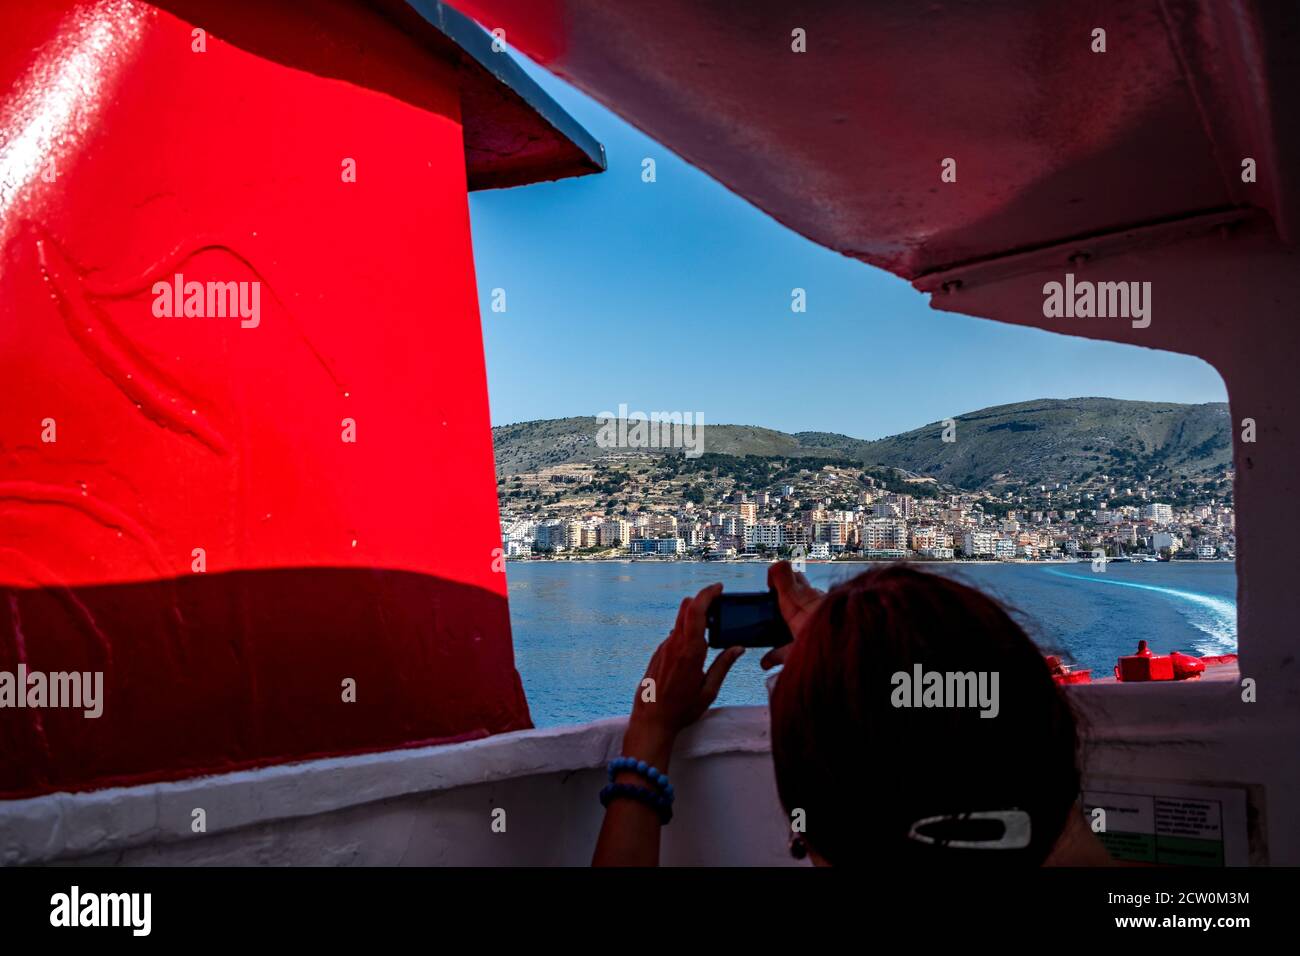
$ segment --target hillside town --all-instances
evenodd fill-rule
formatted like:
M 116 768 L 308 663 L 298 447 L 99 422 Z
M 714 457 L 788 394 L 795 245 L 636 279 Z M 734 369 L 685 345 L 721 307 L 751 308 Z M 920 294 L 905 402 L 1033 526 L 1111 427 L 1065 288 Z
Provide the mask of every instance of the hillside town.
M 819 560 L 1039 561 L 1044 560 L 1210 560 L 1235 558 L 1236 545 L 1230 471 L 1192 481 L 1092 475 L 1078 483 L 1030 485 L 1003 482 L 994 490 L 968 491 L 939 485 L 935 480 L 898 471 L 800 459 L 714 458 L 699 464 L 673 459 L 612 455 L 591 463 L 561 465 L 498 480 L 503 546 L 506 558 L 627 558 L 669 560 L 763 560 L 791 556 Z

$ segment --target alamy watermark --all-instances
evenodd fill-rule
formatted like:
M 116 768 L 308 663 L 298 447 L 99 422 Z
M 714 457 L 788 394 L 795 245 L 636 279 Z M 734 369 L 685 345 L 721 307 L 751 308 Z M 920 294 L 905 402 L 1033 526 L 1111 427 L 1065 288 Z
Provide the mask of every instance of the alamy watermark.
M 50 925 L 54 927 L 129 927 L 135 937 L 150 936 L 152 894 L 148 892 L 114 893 L 82 892 L 78 885 L 72 885 L 69 892 L 51 895 Z
M 905 671 L 895 672 L 891 678 L 891 704 L 896 708 L 979 708 L 981 718 L 995 718 L 999 712 L 999 672 L 950 672 L 924 671 L 920 663 L 915 663 L 911 674 Z
M 704 426 L 702 412 L 628 412 L 627 404 L 619 404 L 618 413 L 604 412 L 594 416 L 597 424 L 596 443 L 599 448 L 682 448 L 686 458 L 698 458 L 703 454 Z
M 1048 282 L 1043 287 L 1043 315 L 1048 318 L 1129 318 L 1133 328 L 1147 328 L 1151 322 L 1151 281 L 1109 282 L 1075 281 L 1074 273 L 1066 273 L 1065 282 Z
M 103 672 L 53 672 L 29 671 L 26 664 L 19 662 L 16 672 L 0 671 L 0 708 L 78 708 L 84 710 L 84 717 L 92 719 L 100 717 L 103 711 Z
M 167 318 L 240 318 L 242 328 L 256 328 L 260 323 L 261 281 L 210 281 L 206 282 L 186 281 L 182 273 L 176 273 L 170 281 L 156 281 L 151 288 L 155 298 L 152 309 L 154 317 Z

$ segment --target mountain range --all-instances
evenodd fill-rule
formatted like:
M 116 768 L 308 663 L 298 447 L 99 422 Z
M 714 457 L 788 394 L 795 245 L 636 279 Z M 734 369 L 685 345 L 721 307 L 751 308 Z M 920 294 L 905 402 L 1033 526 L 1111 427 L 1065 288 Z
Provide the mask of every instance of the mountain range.
M 892 467 L 972 491 L 1007 482 L 1070 482 L 1092 473 L 1139 476 L 1152 472 L 1189 476 L 1220 471 L 1232 464 L 1231 427 L 1227 403 L 1183 404 L 1092 398 L 1042 399 L 980 409 L 935 422 L 898 435 L 870 441 L 830 432 L 785 432 L 749 425 L 704 425 L 703 451 L 708 454 L 789 458 L 818 457 L 865 465 Z M 531 421 L 492 428 L 498 475 L 502 477 L 564 463 L 587 462 L 613 453 L 680 454 L 678 449 L 608 449 L 597 446 L 595 416 Z

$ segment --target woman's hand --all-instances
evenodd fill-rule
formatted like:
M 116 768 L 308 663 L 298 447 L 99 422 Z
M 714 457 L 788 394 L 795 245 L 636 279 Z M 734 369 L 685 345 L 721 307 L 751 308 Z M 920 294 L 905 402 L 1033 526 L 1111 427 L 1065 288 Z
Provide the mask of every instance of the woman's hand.
M 628 728 L 624 754 L 651 761 L 651 757 L 633 753 L 627 749 L 627 741 L 640 747 L 652 742 L 657 753 L 671 748 L 671 744 L 681 730 L 698 719 L 716 698 L 726 674 L 744 651 L 739 647 L 728 648 L 718 655 L 706 672 L 704 666 L 707 649 L 704 633 L 708 606 L 723 589 L 720 583 L 703 588 L 694 598 L 685 598 L 680 605 L 673 630 L 652 656 L 643 681 L 638 687 Z
M 705 672 L 706 644 L 704 635 L 707 608 L 723 587 L 717 583 L 682 601 L 673 630 L 653 654 L 644 678 L 638 688 L 624 739 L 622 755 L 642 760 L 666 773 L 677 733 L 700 717 L 715 699 L 728 671 L 744 650 L 739 647 L 724 649 Z M 657 865 L 659 853 L 660 823 L 657 811 L 635 800 L 621 799 L 609 803 L 593 858 L 593 865 Z M 614 782 L 644 787 L 645 781 L 638 775 L 625 771 L 615 776 Z
M 779 608 L 796 642 L 798 641 L 825 593 L 813 587 L 801 572 L 795 572 L 788 561 L 781 561 L 768 566 L 768 585 L 777 592 Z M 770 651 L 761 659 L 760 664 L 765 671 L 784 663 L 793 642 Z

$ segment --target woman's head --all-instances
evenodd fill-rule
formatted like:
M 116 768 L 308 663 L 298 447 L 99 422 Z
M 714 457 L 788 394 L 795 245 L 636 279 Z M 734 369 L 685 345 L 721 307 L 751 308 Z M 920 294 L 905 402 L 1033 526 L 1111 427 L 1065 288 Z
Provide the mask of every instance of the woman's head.
M 820 857 L 835 865 L 926 860 L 960 865 L 1041 864 L 1064 828 L 1079 791 L 1076 720 L 1035 644 L 996 601 L 955 580 L 894 564 L 864 573 L 829 590 L 789 651 L 771 700 L 773 752 L 780 795 L 787 811 L 803 810 L 806 841 Z M 1021 850 L 945 849 L 909 838 L 913 825 L 928 817 L 1015 809 L 1029 814 L 1030 844 Z M 920 831 L 949 839 L 982 839 L 943 826 Z

